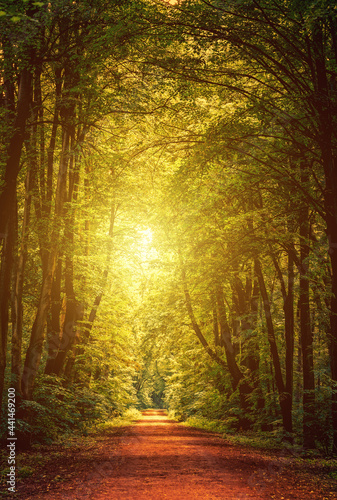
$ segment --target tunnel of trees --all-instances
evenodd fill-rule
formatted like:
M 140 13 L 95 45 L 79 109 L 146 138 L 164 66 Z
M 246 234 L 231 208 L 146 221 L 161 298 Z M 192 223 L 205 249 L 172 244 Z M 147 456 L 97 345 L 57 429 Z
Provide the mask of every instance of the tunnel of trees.
M 126 408 L 167 407 L 183 418 L 192 415 L 225 421 L 229 429 L 277 432 L 307 448 L 321 447 L 337 454 L 337 7 L 330 0 L 54 0 L 50 1 L 8 0 L 0 3 L 1 69 L 0 120 L 0 213 L 1 259 L 0 286 L 0 389 L 3 396 L 2 427 L 6 432 L 7 387 L 15 387 L 18 402 L 17 429 L 24 439 L 46 438 L 122 413 Z

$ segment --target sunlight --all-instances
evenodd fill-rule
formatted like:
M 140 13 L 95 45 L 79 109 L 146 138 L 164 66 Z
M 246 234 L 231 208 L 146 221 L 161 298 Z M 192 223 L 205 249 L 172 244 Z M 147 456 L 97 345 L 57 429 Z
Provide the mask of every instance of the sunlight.
M 152 245 L 153 235 L 153 231 L 149 228 L 138 230 L 139 239 L 138 240 L 138 247 L 137 252 L 142 262 L 146 262 L 152 259 L 155 255 L 155 251 Z
M 281 474 L 260 477 L 259 458 L 237 471 L 238 460 L 227 447 L 197 466 L 178 442 L 186 435 L 172 417 L 193 427 L 213 431 L 248 446 L 286 450 L 310 462 L 300 494 L 280 490 L 286 498 L 330 499 L 337 488 L 336 464 L 337 452 L 337 137 L 337 1 L 263 0 L 141 0 L 136 2 L 3 0 L 0 7 L 1 106 L 0 214 L 0 349 L 1 443 L 7 442 L 9 473 L 1 476 L 1 485 L 18 494 L 29 499 L 36 479 L 36 498 L 64 498 L 60 492 L 44 495 L 45 486 L 60 478 L 56 488 L 81 483 L 82 459 L 72 472 L 74 483 L 63 468 L 68 459 L 61 451 L 57 471 L 53 466 L 54 448 L 60 438 L 81 441 L 84 428 L 98 444 L 87 465 L 89 470 L 103 448 L 100 432 L 140 419 L 139 407 L 166 406 L 170 418 L 162 417 L 166 410 L 148 408 L 137 432 L 144 437 L 144 445 L 119 473 L 119 466 L 99 476 L 95 469 L 91 489 L 72 493 L 73 498 L 126 498 L 175 500 L 181 498 L 280 498 L 279 491 L 272 492 Z M 247 477 L 246 493 L 236 495 L 221 475 L 218 492 L 198 489 L 201 474 L 224 460 L 241 486 Z M 16 474 L 15 441 L 20 452 L 52 445 L 46 476 L 31 460 L 26 464 L 33 474 Z M 167 449 L 162 471 L 156 461 L 161 451 L 169 420 L 177 443 Z M 254 476 L 267 492 L 248 493 Z M 199 456 L 203 437 L 191 431 L 196 438 L 191 451 Z M 317 473 L 327 489 L 317 491 Z M 152 445 L 156 447 L 151 461 L 146 461 Z M 191 483 L 185 487 L 185 473 L 191 473 Z M 15 414 L 21 426 L 15 437 Z M 119 488 L 110 489 L 118 475 Z M 305 484 L 312 471 L 312 484 Z M 128 492 L 129 479 L 135 488 Z
M 151 229 L 150 228 L 146 228 L 148 229 L 140 230 L 139 232 L 141 236 L 141 245 L 145 247 L 150 245 L 152 242 L 153 237 L 153 233 Z

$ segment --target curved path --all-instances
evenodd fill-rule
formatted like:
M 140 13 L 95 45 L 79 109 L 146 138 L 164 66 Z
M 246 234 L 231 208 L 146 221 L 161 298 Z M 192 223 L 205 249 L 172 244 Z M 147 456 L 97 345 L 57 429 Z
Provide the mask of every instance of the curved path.
M 321 496 L 316 487 L 314 492 L 310 485 L 299 488 L 296 484 L 296 477 L 289 472 L 292 458 L 279 455 L 270 458 L 255 451 L 242 447 L 229 445 L 216 434 L 189 428 L 168 419 L 164 410 L 148 410 L 143 412 L 142 419 L 120 436 L 106 439 L 101 447 L 97 444 L 85 458 L 69 454 L 68 459 L 69 468 L 82 460 L 80 472 L 71 480 L 53 486 L 48 493 L 40 484 L 39 491 L 27 491 L 20 498 L 42 500 L 90 500 L 191 500 L 200 499 L 251 500 L 282 499 L 286 500 L 331 499 L 335 496 Z

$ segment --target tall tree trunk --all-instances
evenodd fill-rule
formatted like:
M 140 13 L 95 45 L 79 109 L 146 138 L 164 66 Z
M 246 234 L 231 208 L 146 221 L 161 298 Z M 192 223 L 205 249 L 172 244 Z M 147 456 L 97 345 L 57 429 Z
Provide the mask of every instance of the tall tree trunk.
M 283 299 L 284 321 L 285 349 L 286 347 L 285 360 L 285 390 L 287 397 L 284 402 L 284 404 L 287 408 L 286 413 L 291 415 L 289 419 L 289 432 L 292 433 L 292 414 L 293 390 L 293 367 L 294 345 L 294 267 L 293 254 L 295 251 L 292 244 L 288 255 L 287 273 L 288 277 L 288 282 L 286 286 L 280 266 L 275 256 L 273 256 L 273 261 L 279 280 Z M 289 441 L 292 441 L 292 437 L 289 435 Z
M 289 411 L 292 416 L 293 392 L 293 374 L 294 352 L 294 264 L 292 255 L 288 254 L 288 267 L 287 271 L 288 277 L 288 283 L 287 292 L 284 303 L 285 333 L 286 356 L 285 357 L 286 379 L 285 388 L 286 392 L 289 396 L 286 403 L 290 406 Z M 292 419 L 289 423 L 290 428 L 289 432 L 292 432 Z
M 60 120 L 59 115 L 61 96 L 62 83 L 60 79 L 60 70 L 55 70 L 56 85 L 55 90 L 55 101 L 53 120 L 50 138 L 47 153 L 47 173 L 44 172 L 44 164 L 40 163 L 40 175 L 36 177 L 36 182 L 34 186 L 34 203 L 35 213 L 38 223 L 38 234 L 40 253 L 42 264 L 43 279 L 47 273 L 49 249 L 51 245 L 50 236 L 51 216 L 53 196 L 54 159 L 57 134 Z M 37 160 L 36 143 L 35 145 L 35 151 L 30 154 L 33 159 Z M 38 167 L 36 164 L 36 171 L 38 174 Z M 46 176 L 46 182 L 44 179 Z
M 268 338 L 275 376 L 276 387 L 278 392 L 284 430 L 290 435 L 292 431 L 292 419 L 291 406 L 289 402 L 291 396 L 286 392 L 282 374 L 281 366 L 272 319 L 270 303 L 259 259 L 255 258 L 255 269 L 259 282 L 259 286 L 265 314 Z
M 15 203 L 17 177 L 20 170 L 20 163 L 21 155 L 26 129 L 26 123 L 29 116 L 30 107 L 32 95 L 32 79 L 31 72 L 27 69 L 23 69 L 20 75 L 20 82 L 18 92 L 18 99 L 16 109 L 16 114 L 13 126 L 14 131 L 9 143 L 7 151 L 7 157 L 5 170 L 4 183 L 0 197 L 0 234 L 4 235 L 7 227 L 11 212 Z
M 1 405 L 4 387 L 7 351 L 8 326 L 9 316 L 10 293 L 12 273 L 14 258 L 15 233 L 15 216 L 14 209 L 16 204 L 15 203 L 9 215 L 8 224 L 5 237 L 3 241 L 1 260 L 0 279 L 0 403 Z
M 40 363 L 43 346 L 45 325 L 50 305 L 52 285 L 60 248 L 61 224 L 63 212 L 63 207 L 66 196 L 66 180 L 69 157 L 69 132 L 66 128 L 63 133 L 62 150 L 60 161 L 55 200 L 55 215 L 51 240 L 53 246 L 49 252 L 48 261 L 45 274 L 42 285 L 38 308 L 32 329 L 29 346 L 26 355 L 22 379 L 22 394 L 25 399 L 31 399 L 34 387 L 35 380 Z
M 64 214 L 65 225 L 64 238 L 65 258 L 64 271 L 65 281 L 66 303 L 65 318 L 63 327 L 61 333 L 59 348 L 53 363 L 52 373 L 60 376 L 62 372 L 64 363 L 68 352 L 72 347 L 76 333 L 75 329 L 76 321 L 83 319 L 83 313 L 81 305 L 76 299 L 75 295 L 74 286 L 73 253 L 74 255 L 74 230 L 75 216 L 71 203 L 76 202 L 79 179 L 79 164 L 75 160 L 74 152 L 71 157 L 69 166 L 68 185 L 67 208 Z M 73 128 L 71 140 L 72 145 L 71 149 L 73 153 L 75 149 L 74 144 L 74 130 Z
M 219 327 L 217 309 L 216 298 L 216 294 L 214 293 L 213 292 L 211 296 L 212 308 L 213 328 L 214 342 L 215 347 L 221 346 L 221 341 L 219 333 Z
M 220 332 L 224 347 L 226 356 L 228 369 L 231 375 L 232 381 L 233 390 L 235 391 L 243 377 L 243 375 L 236 362 L 234 349 L 231 338 L 231 333 L 230 328 L 227 321 L 222 286 L 217 282 L 216 291 L 216 297 L 219 315 Z M 247 404 L 244 404 L 244 407 L 247 407 Z
M 12 384 L 16 389 L 17 393 L 21 395 L 22 358 L 22 353 L 21 355 L 22 345 L 23 315 L 23 289 L 25 269 L 28 253 L 28 237 L 30 218 L 32 191 L 35 173 L 34 169 L 30 169 L 27 174 L 26 181 L 26 190 L 23 219 L 20 250 L 19 252 L 13 286 L 12 315 L 12 360 L 11 364 Z
M 21 352 L 22 344 L 23 299 L 23 288 L 26 262 L 27 258 L 27 248 L 32 196 L 32 192 L 35 184 L 38 171 L 37 132 L 38 130 L 38 121 L 42 123 L 41 114 L 42 105 L 41 88 L 41 68 L 35 68 L 35 72 L 33 88 L 33 99 L 34 105 L 31 111 L 31 118 L 32 124 L 29 139 L 25 142 L 29 160 L 25 186 L 25 199 L 21 239 L 20 249 L 18 254 L 13 286 L 12 297 L 12 361 L 11 366 L 12 380 L 18 394 L 21 394 L 22 358 Z
M 309 275 L 309 229 L 309 211 L 307 206 L 304 206 L 301 211 L 300 222 L 300 271 L 299 298 L 300 320 L 300 333 L 302 357 L 303 389 L 303 444 L 305 448 L 315 448 L 314 432 L 315 416 L 315 396 L 314 392 L 315 388 L 313 357 L 313 338 L 310 315 L 310 298 Z M 303 183 L 308 181 L 307 171 L 302 169 L 302 176 L 301 180 Z
M 76 336 L 76 322 L 83 319 L 83 306 L 76 299 L 74 287 L 74 271 L 73 267 L 74 245 L 74 236 L 75 214 L 71 204 L 77 201 L 78 188 L 80 176 L 80 172 L 79 168 L 80 164 L 79 159 L 75 153 L 75 135 L 75 130 L 72 128 L 71 137 L 71 148 L 72 154 L 69 167 L 67 203 L 68 207 L 65 211 L 64 217 L 65 221 L 64 241 L 65 253 L 64 273 L 65 279 L 66 303 L 65 317 L 60 334 L 57 351 L 53 359 L 46 366 L 46 372 L 55 374 L 59 376 L 62 374 L 67 355 L 72 350 Z M 78 135 L 77 146 L 83 143 L 85 136 L 85 128 Z M 69 366 L 66 374 L 69 376 Z
M 17 176 L 20 170 L 20 162 L 22 149 L 25 136 L 26 125 L 29 115 L 32 98 L 32 76 L 30 71 L 24 67 L 20 74 L 17 102 L 15 104 L 15 93 L 12 79 L 14 73 L 11 58 L 11 51 L 10 42 L 6 39 L 2 39 L 2 46 L 5 70 L 4 83 L 8 111 L 14 115 L 13 128 L 13 132 L 8 144 L 6 157 L 5 170 L 2 189 L 0 196 L 0 237 L 3 241 L 2 257 L 0 277 L 0 343 L 1 347 L 0 358 L 0 397 L 2 396 L 4 384 L 4 376 L 6 364 L 6 356 L 9 314 L 8 310 L 10 298 L 10 284 L 12 271 L 15 234 L 15 222 Z M 33 62 L 33 54 L 31 53 L 30 58 Z
M 54 277 L 51 293 L 51 305 L 49 314 L 47 320 L 47 331 L 48 353 L 45 369 L 45 374 L 49 375 L 56 372 L 54 366 L 56 357 L 60 347 L 61 335 L 61 325 L 60 318 L 62 306 L 61 303 L 61 289 L 62 267 L 62 259 L 59 257 Z
M 331 336 L 330 349 L 330 361 L 333 384 L 337 384 L 337 159 L 335 154 L 337 137 L 334 124 L 335 104 L 335 84 L 330 90 L 326 66 L 326 53 L 322 22 L 318 17 L 315 22 L 312 29 L 313 37 L 313 48 L 315 72 L 315 96 L 314 103 L 318 113 L 319 143 L 325 179 L 324 201 L 327 233 L 329 244 L 329 254 L 331 263 L 332 279 L 330 313 Z M 332 395 L 333 450 L 333 454 L 337 455 L 337 391 L 335 390 Z M 330 32 L 334 46 L 335 64 L 337 64 L 337 52 L 336 48 L 337 32 L 337 22 L 330 22 Z
M 253 387 L 248 384 L 246 380 L 244 380 L 244 376 L 236 362 L 234 348 L 231 339 L 231 332 L 227 320 L 222 286 L 218 282 L 216 289 L 216 295 L 219 314 L 220 331 L 225 351 L 228 369 L 230 373 L 232 381 L 233 390 L 239 389 L 240 399 L 240 405 L 244 412 L 249 412 L 249 406 L 248 395 L 252 393 Z M 244 416 L 240 418 L 240 427 L 247 429 L 250 427 L 250 422 L 246 413 Z

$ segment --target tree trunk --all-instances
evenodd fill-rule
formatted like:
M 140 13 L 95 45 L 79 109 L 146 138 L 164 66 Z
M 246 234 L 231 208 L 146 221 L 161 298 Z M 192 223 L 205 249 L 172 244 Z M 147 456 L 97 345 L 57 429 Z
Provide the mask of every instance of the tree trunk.
M 327 75 L 325 51 L 325 44 L 322 24 L 320 19 L 316 19 L 312 30 L 313 36 L 313 45 L 314 63 L 316 72 L 314 104 L 318 114 L 319 143 L 325 179 L 324 201 L 327 232 L 329 244 L 329 254 L 331 263 L 332 279 L 330 313 L 331 336 L 330 349 L 330 361 L 333 385 L 337 385 L 337 159 L 334 153 L 336 146 L 336 135 L 334 123 L 335 104 L 332 100 L 336 90 L 335 85 L 330 89 Z M 337 392 L 335 388 L 332 395 L 333 450 L 333 454 L 337 455 Z M 334 42 L 335 63 L 337 63 L 336 38 L 336 22 L 330 22 L 330 33 Z
M 16 113 L 13 128 L 14 131 L 9 143 L 7 151 L 7 156 L 4 179 L 4 183 L 0 197 L 0 235 L 5 235 L 12 210 L 15 205 L 17 176 L 20 170 L 20 162 L 22 149 L 25 136 L 26 127 L 26 123 L 29 116 L 30 108 L 32 97 L 32 78 L 31 71 L 27 69 L 23 69 L 20 74 L 20 81 L 18 91 L 18 98 L 16 108 Z
M 309 275 L 309 211 L 307 206 L 304 206 L 301 211 L 300 220 L 300 271 L 299 298 L 300 320 L 300 333 L 302 357 L 303 389 L 303 444 L 305 448 L 315 448 L 314 432 L 315 418 L 315 396 L 314 392 L 315 388 L 313 357 L 313 337 L 310 316 L 310 298 Z M 307 182 L 308 178 L 306 171 L 302 171 L 301 182 Z
M 218 316 L 217 312 L 216 299 L 214 292 L 211 297 L 212 305 L 212 309 L 213 327 L 214 343 L 215 347 L 217 347 L 221 346 L 219 331 Z
M 290 400 L 290 395 L 286 392 L 282 374 L 281 366 L 277 346 L 273 323 L 271 313 L 270 303 L 261 267 L 260 261 L 256 257 L 255 262 L 255 269 L 259 282 L 259 286 L 265 314 L 268 337 L 273 365 L 276 385 L 279 396 L 279 401 L 280 405 L 284 430 L 290 435 L 292 431 L 292 416 Z
M 240 382 L 243 378 L 243 375 L 238 366 L 236 362 L 234 348 L 231 339 L 231 335 L 230 328 L 227 321 L 222 286 L 218 283 L 216 287 L 216 297 L 218 309 L 219 316 L 220 332 L 224 347 L 227 361 L 227 365 L 232 379 L 232 386 L 234 391 L 236 390 Z M 245 404 L 245 408 L 248 406 Z
M 288 256 L 288 266 L 287 270 L 288 278 L 288 290 L 284 281 L 282 272 L 276 257 L 273 256 L 273 261 L 279 280 L 283 299 L 284 321 L 285 349 L 286 347 L 285 360 L 285 367 L 286 371 L 285 376 L 285 391 L 287 395 L 284 405 L 290 407 L 286 409 L 286 413 L 292 415 L 293 389 L 293 366 L 294 344 L 294 295 L 293 291 L 294 287 L 294 264 L 293 257 L 294 249 L 292 244 Z M 289 432 L 292 433 L 292 417 L 290 417 L 288 425 L 289 425 Z M 293 438 L 289 435 L 288 439 L 291 443 Z
M 83 309 L 80 303 L 76 300 L 74 288 L 73 253 L 74 255 L 74 228 L 75 218 L 73 210 L 69 208 L 65 210 L 64 218 L 65 222 L 64 241 L 65 264 L 64 269 L 65 280 L 66 302 L 65 318 L 63 327 L 61 333 L 58 351 L 53 362 L 53 366 L 51 372 L 59 376 L 61 375 L 66 357 L 68 352 L 72 348 L 76 333 L 75 328 L 76 320 L 83 320 Z M 69 207 L 74 202 L 77 200 L 77 192 L 79 180 L 79 168 L 73 153 L 69 163 L 68 190 L 67 203 Z M 72 135 L 71 139 L 72 145 L 71 150 L 74 151 L 74 130 L 72 130 Z
M 294 346 L 294 264 L 292 256 L 288 254 L 288 285 L 287 294 L 285 298 L 284 305 L 285 331 L 285 335 L 286 355 L 285 359 L 286 377 L 285 389 L 287 394 L 289 395 L 286 404 L 289 404 L 290 407 L 288 411 L 292 416 L 293 392 L 293 380 Z M 292 418 L 289 424 L 289 432 L 292 432 Z
M 73 345 L 75 339 L 76 333 L 75 326 L 77 321 L 83 319 L 83 309 L 80 303 L 73 297 L 67 299 L 66 304 L 66 308 L 64 326 L 62 330 L 62 334 L 59 348 L 53 364 L 53 368 L 51 372 L 59 376 L 63 373 L 62 372 L 67 353 L 69 352 Z
M 25 269 L 28 253 L 28 235 L 30 220 L 31 200 L 32 196 L 31 194 L 34 181 L 35 171 L 32 169 L 28 171 L 26 179 L 26 191 L 22 229 L 20 250 L 17 262 L 15 277 L 13 287 L 12 314 L 12 364 L 11 362 L 12 386 L 16 388 L 17 394 L 21 394 L 22 359 L 22 338 L 23 316 L 23 289 Z
M 234 392 L 238 387 L 240 396 L 240 405 L 244 412 L 249 412 L 249 406 L 248 395 L 252 393 L 253 387 L 248 384 L 246 380 L 244 380 L 244 376 L 236 362 L 234 348 L 231 339 L 231 334 L 226 315 L 223 292 L 221 285 L 217 283 L 216 293 L 219 315 L 220 331 L 224 346 L 226 355 L 227 364 L 232 380 L 232 385 Z M 240 418 L 240 427 L 244 429 L 250 429 L 250 422 L 246 414 Z
M 7 351 L 8 325 L 9 315 L 10 292 L 13 264 L 14 260 L 15 230 L 15 220 L 14 205 L 9 215 L 8 224 L 6 231 L 6 235 L 3 240 L 3 244 L 1 260 L 0 279 L 0 403 L 1 405 L 4 387 Z
M 58 257 L 59 253 L 61 225 L 63 209 L 63 205 L 66 198 L 66 180 L 69 158 L 69 133 L 66 129 L 63 133 L 62 150 L 60 161 L 55 200 L 55 216 L 51 240 L 53 246 L 49 252 L 48 261 L 45 274 L 43 281 L 37 312 L 32 329 L 29 346 L 26 355 L 22 379 L 22 394 L 25 399 L 31 399 L 33 392 L 35 380 L 40 363 L 44 339 L 44 333 L 46 320 L 50 305 L 52 285 Z
M 18 96 L 16 106 L 14 100 L 14 87 L 12 83 L 13 71 L 8 74 L 5 68 L 5 81 L 7 109 L 16 115 L 12 124 L 13 128 L 13 133 L 8 143 L 6 162 L 2 190 L 0 196 L 0 236 L 3 240 L 0 285 L 0 335 L 1 339 L 0 366 L 0 395 L 2 396 L 4 384 L 4 376 L 6 364 L 6 354 L 9 316 L 8 310 L 10 298 L 10 285 L 13 262 L 14 243 L 15 235 L 14 213 L 16 209 L 16 193 L 17 177 L 20 170 L 20 163 L 21 155 L 26 129 L 26 123 L 29 116 L 30 108 L 32 97 L 32 76 L 30 70 L 24 69 L 20 72 L 20 80 L 18 88 Z M 3 40 L 3 54 L 5 62 L 5 67 L 11 66 L 10 57 L 8 50 L 9 44 L 8 40 Z
M 259 291 L 257 278 L 250 268 L 247 271 L 246 282 L 244 286 L 238 274 L 235 273 L 232 283 L 233 300 L 234 310 L 237 318 L 241 318 L 240 321 L 235 321 L 241 331 L 241 337 L 247 339 L 248 334 L 250 347 L 248 351 L 244 352 L 244 342 L 241 348 L 241 364 L 248 368 L 255 388 L 259 386 L 258 374 L 259 364 L 259 348 L 255 332 L 253 333 L 256 328 L 258 305 Z
M 48 375 L 55 373 L 54 368 L 55 360 L 60 346 L 61 336 L 61 326 L 60 317 L 62 308 L 61 301 L 61 289 L 62 267 L 62 259 L 59 257 L 54 278 L 51 293 L 51 306 L 47 321 L 47 331 L 48 355 L 44 373 Z

